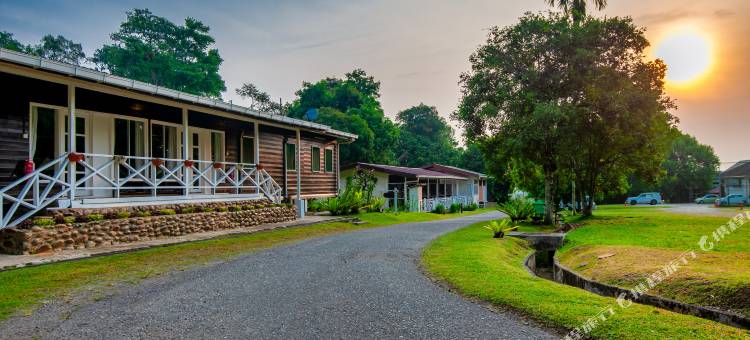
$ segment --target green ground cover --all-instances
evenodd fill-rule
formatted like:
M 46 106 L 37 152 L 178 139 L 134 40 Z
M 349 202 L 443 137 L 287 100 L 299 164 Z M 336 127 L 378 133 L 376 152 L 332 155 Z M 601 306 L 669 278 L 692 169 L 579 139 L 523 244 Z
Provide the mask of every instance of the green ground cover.
M 660 338 L 747 338 L 750 333 L 718 323 L 690 316 L 683 315 L 644 305 L 634 304 L 627 308 L 621 308 L 613 298 L 602 297 L 579 289 L 559 284 L 534 276 L 527 271 L 523 264 L 524 259 L 532 250 L 523 241 L 514 238 L 492 239 L 489 231 L 481 227 L 485 223 L 479 223 L 439 237 L 424 250 L 422 264 L 429 273 L 453 286 L 464 295 L 518 311 L 534 318 L 549 326 L 571 330 L 612 306 L 614 313 L 592 330 L 591 336 L 599 338 L 632 338 L 637 339 Z
M 284 244 L 345 232 L 400 223 L 417 222 L 453 218 L 491 211 L 485 208 L 469 212 L 441 215 L 429 213 L 367 213 L 356 216 L 369 223 L 360 225 L 338 222 L 320 224 L 309 226 L 279 229 L 148 249 L 127 253 L 18 269 L 0 272 L 0 285 L 3 291 L 0 295 L 0 321 L 18 312 L 25 314 L 31 313 L 42 301 L 59 298 L 84 289 L 105 289 L 110 286 L 121 283 L 136 283 L 144 279 L 176 270 L 183 270 Z

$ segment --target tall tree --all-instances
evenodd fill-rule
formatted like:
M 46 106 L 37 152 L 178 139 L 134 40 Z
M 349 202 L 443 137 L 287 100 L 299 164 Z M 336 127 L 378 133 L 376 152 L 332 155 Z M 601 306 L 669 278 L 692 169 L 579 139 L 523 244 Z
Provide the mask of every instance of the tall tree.
M 345 79 L 333 78 L 326 78 L 314 83 L 304 82 L 302 88 L 296 92 L 297 97 L 289 107 L 288 112 L 289 116 L 304 119 L 307 111 L 311 109 L 318 109 L 320 114 L 319 121 L 352 133 L 358 133 L 346 128 L 351 127 L 349 122 L 339 122 L 335 121 L 355 119 L 357 128 L 366 128 L 359 125 L 359 118 L 366 123 L 367 136 L 372 135 L 371 139 L 360 136 L 355 142 L 341 146 L 341 163 L 366 162 L 388 164 L 396 164 L 395 147 L 398 140 L 399 131 L 396 125 L 386 117 L 378 100 L 379 83 L 360 69 L 346 74 Z
M 12 33 L 5 31 L 0 31 L 0 48 L 2 48 L 19 52 L 27 52 L 28 47 L 19 41 L 14 38 Z
M 719 169 L 719 160 L 711 146 L 701 144 L 692 136 L 678 132 L 679 136 L 672 142 L 671 149 L 663 163 L 662 167 L 666 172 L 659 182 L 660 191 L 672 202 L 688 202 L 695 198 L 695 195 L 702 194 L 711 189 Z
M 40 44 L 31 48 L 34 54 L 49 59 L 58 61 L 77 65 L 86 60 L 86 56 L 80 43 L 76 43 L 60 35 L 54 36 L 48 34 L 43 37 Z
M 544 0 L 551 6 L 556 6 L 562 9 L 565 13 L 570 15 L 575 22 L 580 22 L 586 17 L 587 13 L 587 0 Z M 607 0 L 593 0 L 592 2 L 597 10 L 602 10 L 607 4 Z
M 488 159 L 516 159 L 533 163 L 540 167 L 544 175 L 545 221 L 549 223 L 553 220 L 556 182 L 562 149 L 560 141 L 564 136 L 560 127 L 569 122 L 572 111 L 567 99 L 573 91 L 566 80 L 570 73 L 570 55 L 574 50 L 569 44 L 570 23 L 564 15 L 552 13 L 547 16 L 536 14 L 525 14 L 516 25 L 504 28 L 495 27 L 491 28 L 486 42 L 470 57 L 471 71 L 460 75 L 463 96 L 454 117 L 462 123 L 468 140 L 482 145 L 482 149 L 499 155 L 486 155 Z
M 282 114 L 285 109 L 284 104 L 272 100 L 269 94 L 259 89 L 253 83 L 245 83 L 240 87 L 234 91 L 244 99 L 250 99 L 250 108 L 254 110 L 269 113 Z
M 138 80 L 194 94 L 219 97 L 221 92 L 226 90 L 225 84 L 219 73 L 219 67 L 222 62 L 217 49 L 210 47 L 216 41 L 209 34 L 209 27 L 195 18 L 186 18 L 183 26 L 177 25 L 165 18 L 154 15 L 147 9 L 136 9 L 128 12 L 125 20 L 118 31 L 109 35 L 114 42 L 95 51 L 93 61 L 101 68 L 113 74 Z
M 446 120 L 439 115 L 435 107 L 420 104 L 398 113 L 397 120 L 399 124 L 400 134 L 398 149 L 400 153 L 398 157 L 399 164 L 403 166 L 418 167 L 433 163 L 439 163 L 457 166 L 459 154 L 456 141 L 453 134 L 453 130 Z

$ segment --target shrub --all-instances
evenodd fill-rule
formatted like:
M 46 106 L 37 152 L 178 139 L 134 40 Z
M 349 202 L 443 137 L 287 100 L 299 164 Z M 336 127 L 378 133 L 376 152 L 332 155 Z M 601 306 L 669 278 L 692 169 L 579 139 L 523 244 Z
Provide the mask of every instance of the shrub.
M 512 221 L 506 218 L 500 221 L 501 222 L 496 221 L 492 221 L 487 225 L 483 227 L 493 232 L 493 238 L 503 238 L 506 233 L 517 229 L 517 227 L 510 227 Z
M 120 219 L 129 218 L 131 215 L 132 214 L 128 211 L 118 211 L 118 212 L 114 214 L 115 218 Z
M 367 205 L 367 208 L 368 212 L 379 212 L 383 210 L 383 206 L 385 205 L 385 198 L 383 197 L 373 197 Z
M 462 208 L 462 205 L 459 203 L 452 203 L 449 208 L 449 212 L 452 214 L 461 212 Z
M 446 214 L 446 208 L 442 204 L 438 204 L 434 209 L 432 212 L 434 213 L 441 214 Z
M 210 207 L 206 207 L 201 210 L 205 213 L 210 212 L 214 212 L 215 210 L 215 209 Z
M 255 206 L 254 205 L 250 205 L 249 204 L 241 206 L 241 209 L 244 210 L 254 210 L 255 208 Z
M 506 214 L 510 218 L 512 222 L 527 221 L 534 213 L 534 207 L 532 201 L 524 198 L 518 198 L 516 199 L 512 199 L 505 203 L 498 205 L 497 209 Z
M 151 211 L 146 210 L 144 211 L 138 211 L 136 214 L 136 216 L 141 217 L 148 217 L 152 215 Z
M 217 208 L 216 207 L 216 211 L 221 212 L 225 212 L 229 211 L 229 208 L 226 206 L 221 206 Z
M 41 217 L 33 219 L 33 225 L 42 227 L 43 226 L 51 226 L 55 225 L 55 221 L 53 218 L 47 217 Z
M 313 199 L 308 202 L 308 211 L 313 212 L 317 212 L 321 211 L 323 205 L 323 201 L 319 199 Z
M 89 214 L 84 217 L 85 221 L 90 222 L 96 221 L 100 221 L 105 219 L 105 216 L 102 214 Z
M 237 212 L 242 210 L 242 207 L 238 205 L 233 205 L 229 207 L 229 211 L 233 212 Z
M 63 218 L 63 221 L 67 224 L 71 224 L 76 222 L 76 217 L 74 216 L 67 216 Z
M 194 207 L 184 207 L 180 209 L 180 213 L 183 214 L 188 214 L 196 212 L 196 208 Z
M 479 208 L 477 203 L 472 203 L 463 207 L 463 210 L 466 211 L 474 211 L 478 209 Z
M 171 209 L 159 209 L 161 210 L 157 210 L 156 213 L 158 215 L 174 215 L 176 214 L 175 210 Z

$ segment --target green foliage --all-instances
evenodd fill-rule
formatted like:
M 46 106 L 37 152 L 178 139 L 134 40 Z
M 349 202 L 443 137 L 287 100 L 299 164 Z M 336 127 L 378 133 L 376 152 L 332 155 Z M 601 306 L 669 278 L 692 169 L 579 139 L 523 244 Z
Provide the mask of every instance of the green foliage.
M 483 227 L 493 232 L 493 238 L 503 238 L 506 233 L 512 231 L 516 230 L 518 228 L 515 226 L 511 227 L 511 220 L 506 218 L 499 221 L 493 220 L 488 224 Z
M 703 194 L 712 188 L 713 182 L 719 170 L 719 160 L 711 146 L 699 143 L 694 137 L 680 132 L 678 137 L 673 141 L 671 150 L 662 164 L 665 174 L 659 181 L 658 187 L 664 198 L 672 202 L 690 202 L 697 195 Z
M 63 218 L 63 220 L 66 224 L 70 224 L 75 223 L 76 219 L 75 216 L 67 216 Z
M 42 57 L 48 59 L 78 65 L 87 59 L 80 43 L 76 43 L 60 35 L 55 36 L 48 34 L 42 38 L 40 44 L 34 45 L 26 45 L 13 38 L 13 34 L 5 31 L 0 31 L 0 48 L 26 53 Z
M 194 207 L 190 207 L 184 207 L 180 208 L 180 213 L 183 214 L 188 214 L 196 212 L 196 208 Z
M 84 220 L 87 222 L 101 221 L 105 219 L 105 216 L 102 214 L 91 214 L 84 216 Z
M 478 209 L 479 207 L 477 203 L 471 203 L 463 207 L 463 210 L 466 211 L 474 211 Z
M 512 160 L 518 160 L 525 169 L 539 169 L 544 185 L 545 221 L 552 222 L 558 184 L 564 179 L 574 180 L 582 191 L 593 198 L 609 191 L 622 192 L 628 175 L 633 174 L 646 179 L 658 174 L 661 160 L 671 139 L 670 129 L 676 120 L 668 112 L 674 105 L 664 92 L 664 64 L 659 60 L 647 61 L 644 50 L 648 44 L 643 29 L 636 27 L 630 18 L 587 18 L 572 23 L 567 14 L 534 14 L 528 13 L 514 26 L 490 29 L 487 42 L 471 56 L 472 70 L 460 76 L 464 95 L 455 116 L 465 126 L 467 139 L 479 143 L 487 158 L 507 164 Z M 589 205 L 583 213 L 591 213 Z M 492 173 L 499 178 L 504 174 Z
M 205 207 L 201 210 L 205 213 L 212 212 L 216 211 L 216 209 L 208 207 Z
M 121 24 L 119 30 L 109 36 L 115 43 L 106 45 L 95 51 L 93 60 L 99 67 L 115 75 L 126 77 L 198 95 L 217 97 L 226 89 L 224 82 L 219 73 L 219 67 L 222 61 L 217 49 L 209 48 L 216 41 L 209 34 L 209 27 L 194 18 L 186 18 L 183 26 L 176 24 L 163 17 L 156 16 L 147 9 L 135 9 L 128 12 L 126 20 Z
M 398 136 L 398 130 L 395 124 L 386 117 L 378 100 L 380 84 L 362 70 L 358 69 L 346 74 L 345 79 L 333 78 L 327 78 L 314 83 L 305 82 L 300 90 L 296 92 L 297 97 L 289 108 L 289 116 L 297 118 L 304 118 L 305 113 L 310 109 L 319 109 L 319 116 L 317 122 L 345 131 L 358 134 L 359 138 L 354 143 L 340 145 L 340 152 L 341 165 L 357 162 L 395 164 L 394 149 L 396 145 Z
M 127 211 L 119 211 L 114 214 L 115 218 L 120 219 L 128 218 L 131 216 L 131 212 Z
M 449 213 L 454 214 L 454 213 L 458 213 L 462 211 L 462 204 L 458 203 L 454 203 L 450 205 L 449 209 Z
M 268 93 L 264 92 L 259 89 L 253 83 L 244 83 L 241 87 L 235 90 L 236 93 L 244 99 L 249 99 L 250 103 L 249 108 L 262 112 L 282 114 L 288 107 L 285 106 L 273 100 Z
M 36 226 L 51 226 L 55 225 L 55 220 L 49 217 L 39 217 L 33 219 L 33 225 Z
M 228 212 L 229 210 L 230 209 L 226 206 L 221 206 L 215 209 L 215 210 L 219 212 Z
M 238 205 L 233 205 L 229 207 L 229 211 L 233 212 L 237 212 L 242 210 L 242 207 Z
M 308 202 L 307 207 L 308 211 L 313 212 L 317 212 L 321 211 L 323 204 L 324 200 L 320 199 L 313 199 L 309 201 Z
M 438 214 L 446 214 L 447 212 L 447 211 L 444 205 L 440 204 L 438 204 L 433 210 L 432 212 Z
M 369 200 L 369 205 L 368 203 L 367 208 L 368 212 L 380 212 L 382 211 L 386 201 L 384 197 L 374 197 Z
M 513 223 L 517 222 L 526 221 L 534 215 L 534 210 L 533 201 L 525 198 L 514 198 L 516 199 L 511 199 L 504 203 L 498 205 L 497 208 L 499 211 L 505 213 Z
M 398 147 L 398 160 L 400 165 L 410 167 L 419 167 L 434 163 L 453 165 L 457 163 L 460 156 L 460 151 L 457 147 L 453 129 L 444 118 L 439 115 L 435 107 L 420 104 L 398 113 L 397 117 L 400 133 Z
M 22 43 L 14 38 L 12 33 L 5 31 L 0 31 L 0 48 L 2 48 L 19 52 L 27 52 L 28 49 L 29 48 Z
M 562 9 L 565 14 L 570 16 L 575 22 L 579 22 L 586 18 L 587 12 L 587 6 L 588 0 L 544 0 L 551 6 L 556 6 Z M 597 10 L 603 10 L 607 4 L 607 0 L 595 0 L 591 1 Z
M 161 210 L 157 210 L 156 213 L 158 215 L 175 215 L 176 213 L 176 211 L 172 209 L 159 209 Z
M 143 211 L 138 211 L 136 214 L 137 217 L 148 217 L 152 215 L 151 211 L 145 210 Z

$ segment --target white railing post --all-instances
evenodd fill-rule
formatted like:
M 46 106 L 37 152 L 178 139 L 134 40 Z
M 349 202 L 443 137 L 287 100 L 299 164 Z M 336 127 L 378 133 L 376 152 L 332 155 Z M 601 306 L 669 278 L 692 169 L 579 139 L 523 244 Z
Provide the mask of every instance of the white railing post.
M 183 129 L 182 148 L 183 162 L 182 166 L 183 170 L 183 180 L 185 184 L 184 192 L 184 196 L 187 198 L 189 195 L 190 190 L 190 186 L 188 182 L 189 170 L 187 166 L 185 166 L 184 160 L 189 160 L 189 142 L 190 140 L 189 135 L 188 108 L 182 108 L 182 121 Z
M 69 108 L 68 117 L 68 153 L 69 155 L 76 152 L 76 141 L 75 134 L 76 130 L 75 123 L 75 89 L 74 85 L 68 85 L 68 110 Z M 69 158 L 68 172 L 69 196 L 71 207 L 75 198 L 76 166 L 76 162 L 70 161 Z

